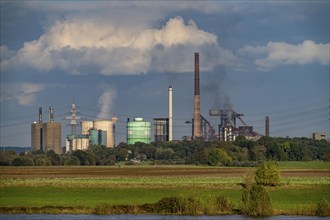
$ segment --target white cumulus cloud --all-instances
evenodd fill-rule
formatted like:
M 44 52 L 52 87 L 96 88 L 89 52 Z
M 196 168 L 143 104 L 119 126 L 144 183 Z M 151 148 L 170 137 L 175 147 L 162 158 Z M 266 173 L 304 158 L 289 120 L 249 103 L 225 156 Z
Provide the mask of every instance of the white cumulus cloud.
M 33 104 L 36 98 L 37 94 L 45 89 L 45 87 L 43 84 L 27 83 L 7 83 L 1 85 L 1 96 L 0 101 L 3 102 L 9 100 L 16 100 L 18 104 L 22 105 L 24 106 Z
M 310 40 L 306 40 L 300 44 L 295 45 L 282 42 L 270 42 L 265 46 L 247 46 L 240 50 L 240 54 L 248 54 L 252 55 L 256 57 L 255 63 L 259 70 L 267 71 L 277 66 L 282 65 L 300 65 L 311 64 L 315 63 L 323 65 L 329 65 L 330 61 L 330 43 L 324 44 L 320 43 L 318 44 Z
M 100 73 L 106 75 L 131 74 L 136 74 L 147 73 L 151 71 L 166 72 L 184 72 L 193 70 L 192 60 L 193 51 L 200 51 L 201 57 L 205 57 L 205 62 L 201 63 L 201 70 L 211 70 L 215 65 L 219 64 L 219 57 L 222 53 L 217 44 L 217 36 L 202 30 L 191 20 L 186 23 L 181 17 L 175 17 L 168 20 L 162 28 L 156 28 L 140 26 L 135 27 L 123 26 L 91 19 L 78 19 L 57 21 L 41 36 L 36 40 L 24 43 L 24 46 L 13 56 L 9 57 L 1 63 L 2 68 L 14 68 L 18 66 L 26 66 L 41 72 L 47 72 L 56 69 L 63 70 L 75 74 L 81 74 L 93 72 Z M 214 54 L 218 55 L 214 58 Z

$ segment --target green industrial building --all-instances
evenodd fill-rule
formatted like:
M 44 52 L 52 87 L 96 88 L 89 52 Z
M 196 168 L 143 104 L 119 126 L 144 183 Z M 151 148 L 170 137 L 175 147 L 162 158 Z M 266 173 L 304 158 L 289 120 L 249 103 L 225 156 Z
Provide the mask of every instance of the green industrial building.
M 151 141 L 151 126 L 150 122 L 144 121 L 143 118 L 135 118 L 133 121 L 127 120 L 127 144 L 133 144 L 137 142 L 150 143 Z

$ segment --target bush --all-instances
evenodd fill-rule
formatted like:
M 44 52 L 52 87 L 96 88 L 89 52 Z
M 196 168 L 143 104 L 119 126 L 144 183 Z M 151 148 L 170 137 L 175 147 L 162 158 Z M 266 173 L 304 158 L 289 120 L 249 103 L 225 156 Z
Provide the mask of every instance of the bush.
M 203 212 L 203 208 L 200 201 L 197 197 L 191 197 L 193 196 L 189 197 L 175 197 L 163 198 L 159 201 L 156 203 L 152 205 L 153 209 L 154 212 L 162 214 L 182 214 L 191 215 L 202 214 Z
M 24 166 L 23 160 L 19 157 L 18 157 L 14 159 L 13 160 L 11 163 L 12 166 Z
M 232 205 L 228 198 L 227 198 L 223 196 L 219 196 L 218 198 L 217 196 L 215 203 L 216 201 L 216 205 L 218 209 L 221 213 L 231 213 L 232 207 Z
M 170 197 L 168 198 L 163 198 L 153 205 L 154 210 L 158 213 L 165 214 L 172 214 L 176 213 L 177 214 L 181 213 L 182 208 L 180 199 L 177 197 Z
M 317 203 L 316 208 L 315 214 L 318 216 L 329 216 L 330 214 L 330 205 L 328 201 L 324 198 L 322 198 L 322 200 Z
M 272 161 L 268 162 L 264 162 L 256 171 L 255 176 L 255 180 L 257 184 L 260 184 L 266 186 L 275 186 L 280 184 L 280 174 L 279 170 L 278 165 L 276 162 Z
M 241 209 L 242 214 L 253 216 L 269 216 L 273 214 L 271 199 L 269 194 L 265 187 L 262 185 L 254 183 L 251 187 L 246 188 L 243 192 L 242 198 Z

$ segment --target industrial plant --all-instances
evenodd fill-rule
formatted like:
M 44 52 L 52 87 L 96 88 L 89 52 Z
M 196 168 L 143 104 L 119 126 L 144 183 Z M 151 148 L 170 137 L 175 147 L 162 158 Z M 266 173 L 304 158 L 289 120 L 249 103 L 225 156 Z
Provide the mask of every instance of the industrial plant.
M 43 124 L 42 109 L 40 106 L 39 110 L 39 121 L 32 124 L 31 125 L 31 145 L 33 150 L 42 150 L 46 152 L 46 151 L 53 150 L 55 153 L 60 154 L 62 153 L 61 138 L 61 123 L 59 122 L 54 122 L 54 110 L 53 106 L 49 106 L 49 121 Z
M 134 144 L 137 142 L 150 143 L 151 141 L 151 126 L 150 122 L 144 121 L 143 118 L 136 118 L 132 121 L 131 122 L 129 118 L 127 120 L 127 144 Z
M 61 145 L 61 123 L 54 122 L 54 112 L 53 107 L 49 107 L 49 122 L 42 123 L 42 107 L 39 108 L 39 121 L 31 124 L 31 142 L 33 150 L 53 150 L 57 153 L 70 152 L 77 150 L 86 150 L 92 145 L 103 145 L 107 147 L 115 147 L 115 125 L 117 121 L 116 116 L 108 120 L 104 119 L 100 120 L 83 120 L 78 116 L 75 103 L 73 101 L 69 115 L 64 119 L 70 121 L 69 125 L 71 126 L 70 133 L 66 137 L 66 143 L 63 151 Z M 219 123 L 216 130 L 207 119 L 201 113 L 201 98 L 199 68 L 199 52 L 194 52 L 194 101 L 193 118 L 186 121 L 186 124 L 191 124 L 191 134 L 181 138 L 184 140 L 193 140 L 212 141 L 216 140 L 225 141 L 235 141 L 238 136 L 243 136 L 254 141 L 262 136 L 253 130 L 253 127 L 248 125 L 243 119 L 244 114 L 239 113 L 235 111 L 230 107 L 223 109 L 209 109 L 209 116 L 214 117 L 219 117 Z M 151 129 L 151 122 L 147 121 L 140 117 L 131 119 L 127 117 L 126 128 L 126 140 L 127 144 L 133 144 L 137 142 L 150 143 L 152 135 L 150 131 L 153 131 L 153 136 L 154 142 L 164 142 L 173 140 L 173 89 L 170 85 L 168 88 L 168 117 L 159 117 L 153 119 L 153 130 Z M 265 136 L 269 136 L 269 116 L 265 116 Z M 77 135 L 77 126 L 81 126 L 81 132 Z M 242 124 L 237 126 L 237 120 Z

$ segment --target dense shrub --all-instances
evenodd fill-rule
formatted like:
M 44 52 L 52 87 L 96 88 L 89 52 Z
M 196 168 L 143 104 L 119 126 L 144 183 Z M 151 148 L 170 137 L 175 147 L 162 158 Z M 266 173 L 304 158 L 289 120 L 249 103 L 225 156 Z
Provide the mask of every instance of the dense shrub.
M 269 161 L 271 162 L 266 162 L 262 163 L 260 167 L 256 170 L 255 176 L 255 180 L 257 184 L 261 184 L 265 186 L 275 186 L 280 184 L 280 172 L 277 163 L 273 161 Z
M 48 157 L 44 156 L 37 156 L 39 157 L 35 157 L 34 161 L 36 166 L 51 166 L 52 164 L 51 158 L 50 160 Z
M 273 214 L 271 199 L 269 194 L 265 187 L 262 185 L 254 183 L 252 187 L 248 187 L 244 189 L 242 197 L 241 210 L 242 214 L 248 215 L 251 216 L 269 216 Z
M 152 205 L 153 211 L 160 214 L 182 214 L 191 215 L 202 214 L 203 212 L 203 207 L 199 198 L 192 196 L 188 197 L 173 197 L 163 198 L 159 201 L 156 203 Z
M 217 209 L 222 213 L 231 213 L 232 208 L 232 204 L 229 200 L 229 199 L 223 196 L 220 196 L 216 198 L 216 201 L 215 199 Z
M 316 205 L 316 209 L 315 214 L 318 216 L 330 216 L 330 205 L 328 201 L 324 198 L 323 199 L 319 201 Z
M 0 151 L 0 166 L 10 166 L 12 161 L 17 157 L 17 155 L 15 151 L 7 150 L 9 151 L 5 150 L 7 151 Z
M 35 165 L 33 160 L 31 158 L 24 156 L 20 156 L 16 158 L 11 162 L 12 167 L 13 166 L 33 166 Z
M 69 155 L 67 155 L 67 156 L 63 158 L 63 165 L 80 165 L 80 161 L 77 157 Z
M 163 198 L 153 205 L 154 210 L 158 213 L 165 214 L 172 214 L 177 213 L 177 214 L 182 212 L 182 201 L 177 197 L 170 197 L 166 198 Z

